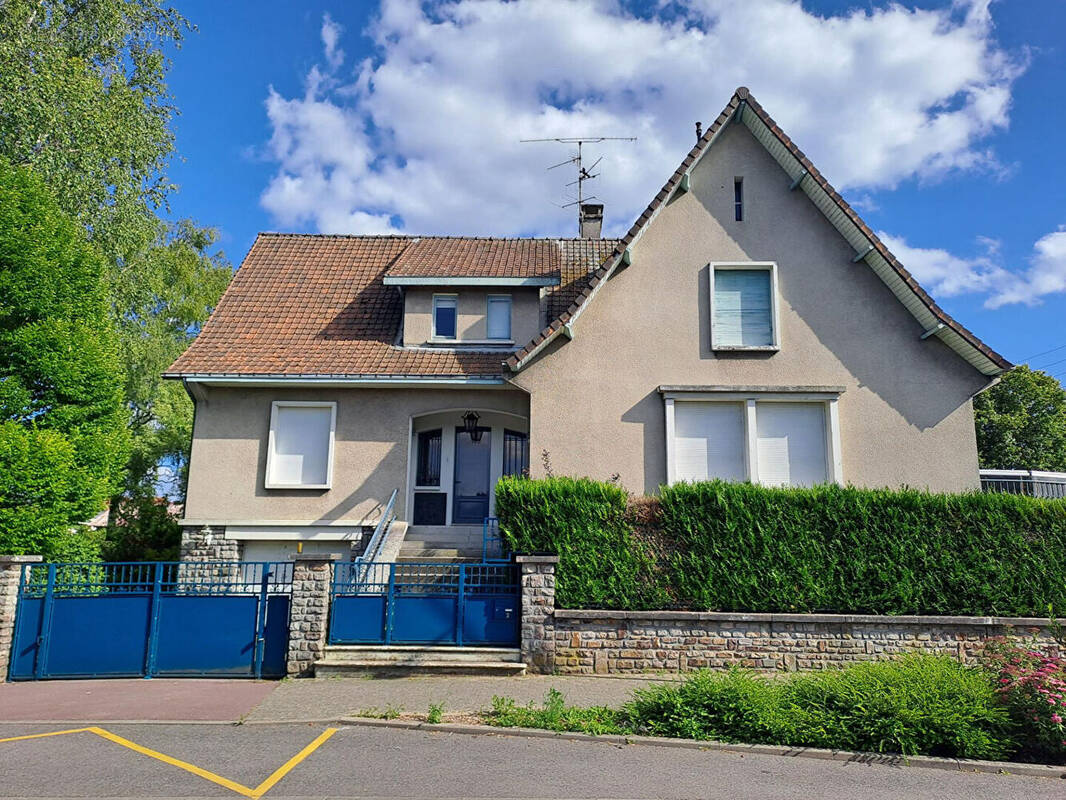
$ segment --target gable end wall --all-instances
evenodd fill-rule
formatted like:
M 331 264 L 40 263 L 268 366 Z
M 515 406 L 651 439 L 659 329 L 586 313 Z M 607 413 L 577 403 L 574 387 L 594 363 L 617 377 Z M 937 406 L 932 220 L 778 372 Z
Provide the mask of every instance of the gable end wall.
M 576 323 L 573 342 L 560 337 L 513 380 L 531 393 L 531 459 L 534 472 L 540 469 L 540 450 L 548 449 L 554 472 L 605 479 L 617 472 L 628 490 L 651 493 L 666 480 L 664 413 L 659 385 L 845 385 L 839 404 L 844 480 L 855 485 L 893 487 L 906 485 L 948 492 L 978 488 L 976 443 L 970 399 L 988 380 L 937 339 L 921 340 L 921 327 L 866 264 L 854 264 L 852 249 L 802 192 L 789 192 L 789 177 L 744 127 L 731 124 L 692 172 L 689 191 L 670 200 L 631 248 L 633 265 L 617 271 Z M 716 354 L 710 350 L 709 261 L 776 261 L 779 281 L 780 353 Z M 744 178 L 745 220 L 733 220 L 733 177 Z

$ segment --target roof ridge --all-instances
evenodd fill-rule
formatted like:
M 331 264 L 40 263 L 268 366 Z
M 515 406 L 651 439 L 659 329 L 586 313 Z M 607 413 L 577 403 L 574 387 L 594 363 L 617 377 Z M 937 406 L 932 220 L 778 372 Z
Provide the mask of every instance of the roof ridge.
M 498 241 L 513 242 L 520 241 L 543 242 L 619 242 L 621 237 L 602 237 L 598 238 L 576 237 L 494 236 L 470 236 L 454 234 L 347 234 L 259 231 L 256 237 L 326 239 L 330 238 L 415 240 L 438 239 L 465 241 Z

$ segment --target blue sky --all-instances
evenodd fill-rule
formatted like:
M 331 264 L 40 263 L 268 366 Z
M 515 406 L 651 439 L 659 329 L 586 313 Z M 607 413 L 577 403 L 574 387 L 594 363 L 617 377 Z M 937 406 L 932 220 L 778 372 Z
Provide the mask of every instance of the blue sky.
M 585 133 L 638 136 L 636 144 L 603 146 L 603 176 L 594 190 L 607 205 L 608 234 L 625 230 L 690 147 L 694 120 L 712 121 L 737 85 L 745 83 L 946 309 L 1015 362 L 1066 343 L 1066 161 L 1059 152 L 1066 115 L 1066 6 L 1062 0 L 1016 0 L 901 3 L 773 0 L 715 0 L 643 5 L 594 0 L 502 3 L 492 0 L 429 4 L 398 0 L 375 3 L 207 2 L 187 0 L 178 6 L 199 28 L 174 55 L 170 86 L 182 113 L 176 124 L 179 155 L 170 173 L 181 189 L 172 199 L 172 212 L 219 228 L 222 248 L 236 265 L 260 230 L 572 235 L 572 212 L 557 208 L 565 199 L 561 172 L 543 169 L 569 155 L 560 145 L 519 145 L 518 138 Z M 1065 347 L 1032 362 L 1066 378 Z

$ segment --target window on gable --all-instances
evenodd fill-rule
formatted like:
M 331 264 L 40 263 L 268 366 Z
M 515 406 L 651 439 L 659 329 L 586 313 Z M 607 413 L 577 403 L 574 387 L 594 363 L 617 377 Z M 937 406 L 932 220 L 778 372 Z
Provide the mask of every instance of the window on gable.
M 753 265 L 712 265 L 712 316 L 712 349 L 773 349 L 777 348 L 775 278 L 773 264 Z
M 433 295 L 433 322 L 432 337 L 438 339 L 455 339 L 457 335 L 457 297 L 453 295 Z
M 743 221 L 743 177 L 735 177 L 734 182 L 734 197 L 735 221 Z
M 336 410 L 336 404 L 331 402 L 285 402 L 277 401 L 272 404 L 265 482 L 266 488 L 290 488 L 329 489 L 331 484 Z
M 487 299 L 486 326 L 488 339 L 511 340 L 511 295 L 489 295 Z

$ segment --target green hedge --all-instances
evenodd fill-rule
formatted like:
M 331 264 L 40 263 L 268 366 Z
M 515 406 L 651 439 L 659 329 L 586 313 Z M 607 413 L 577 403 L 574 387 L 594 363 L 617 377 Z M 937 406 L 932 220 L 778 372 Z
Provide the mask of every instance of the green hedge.
M 502 481 L 497 491 L 497 509 L 508 544 L 516 550 L 556 552 L 560 555 L 557 601 L 564 607 L 634 609 L 677 607 L 722 611 L 1039 616 L 1066 614 L 1066 503 L 1002 494 L 933 494 L 916 491 L 868 490 L 827 486 L 805 489 L 771 489 L 747 484 L 711 482 L 663 487 L 658 503 L 644 501 L 639 519 L 619 487 L 592 481 L 555 478 L 539 481 L 520 479 Z

